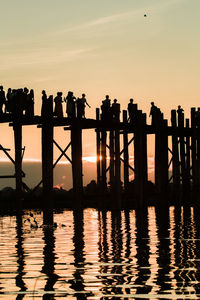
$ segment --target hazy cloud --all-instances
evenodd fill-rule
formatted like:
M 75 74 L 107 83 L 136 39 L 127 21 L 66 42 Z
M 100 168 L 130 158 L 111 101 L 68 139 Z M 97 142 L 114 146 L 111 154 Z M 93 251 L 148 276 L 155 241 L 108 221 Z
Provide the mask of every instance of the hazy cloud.
M 53 51 L 46 49 L 40 49 L 40 50 L 32 52 L 28 52 L 28 50 L 25 52 L 20 52 L 1 55 L 0 62 L 1 66 L 1 70 L 3 70 L 18 67 L 34 65 L 40 65 L 49 64 L 62 63 L 67 61 L 71 61 L 75 59 L 77 59 L 83 55 L 92 51 L 92 49 L 77 49 L 71 50 L 61 51 L 58 49 L 53 50 Z

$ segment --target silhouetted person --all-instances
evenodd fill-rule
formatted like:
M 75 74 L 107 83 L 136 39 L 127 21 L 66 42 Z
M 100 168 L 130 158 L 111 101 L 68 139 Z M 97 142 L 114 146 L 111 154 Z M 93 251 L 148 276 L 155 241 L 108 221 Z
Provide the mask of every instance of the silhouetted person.
M 3 89 L 3 86 L 0 86 L 0 114 L 3 114 L 3 105 L 7 104 L 6 103 L 6 100 L 5 93 Z
M 45 109 L 47 101 L 47 97 L 46 92 L 44 89 L 42 92 L 42 105 L 41 112 L 41 116 L 44 116 L 45 114 Z
M 156 116 L 157 110 L 159 109 L 155 106 L 154 102 L 151 102 L 151 107 L 149 117 L 151 116 L 152 118 L 152 123 L 151 121 L 152 126 L 155 126 Z
M 195 121 L 197 126 L 200 127 L 200 109 L 199 107 L 195 114 Z
M 33 89 L 31 89 L 29 94 L 26 95 L 26 106 L 25 115 L 29 117 L 33 117 L 34 115 L 34 93 Z
M 12 101 L 13 97 L 13 93 L 11 88 L 8 88 L 8 90 L 6 96 L 7 99 L 6 104 L 6 112 L 7 112 L 11 113 L 13 109 L 13 105 Z
M 81 100 L 81 98 L 77 98 L 76 100 L 77 114 L 77 118 L 79 119 L 83 118 L 84 112 L 84 108 L 83 104 Z
M 102 111 L 102 120 L 109 120 L 111 116 L 111 100 L 109 99 L 109 95 L 106 95 L 106 99 L 102 101 L 101 109 Z
M 180 105 L 179 105 L 177 110 L 178 118 L 178 126 L 179 126 L 184 122 L 183 119 L 184 116 L 183 115 L 184 110 L 182 109 Z
M 90 106 L 87 101 L 85 95 L 86 94 L 82 94 L 82 98 L 78 98 L 76 101 L 77 107 L 77 118 L 85 118 L 85 110 L 86 104 L 90 109 Z
M 28 95 L 29 91 L 28 88 L 25 87 L 22 94 L 22 110 L 25 111 L 26 114 L 26 111 L 28 104 L 27 105 L 28 99 Z
M 56 97 L 54 98 L 55 106 L 54 114 L 59 118 L 63 117 L 63 112 L 62 101 L 63 103 L 62 96 L 62 92 L 58 92 Z
M 112 115 L 114 120 L 119 120 L 120 118 L 120 105 L 121 104 L 117 103 L 117 99 L 112 100 L 114 101 L 112 104 Z
M 24 101 L 25 97 L 24 92 L 22 88 L 18 89 L 17 89 L 14 94 L 13 105 L 14 103 L 13 110 L 13 114 L 15 118 L 18 118 L 22 116 L 24 107 L 24 103 L 25 103 Z
M 133 104 L 134 100 L 134 99 L 131 98 L 129 101 L 128 106 L 128 119 L 132 124 L 134 117 L 134 102 Z
M 75 116 L 75 102 L 74 100 L 76 99 L 73 94 L 73 92 L 69 91 L 67 97 L 65 98 L 66 106 L 66 112 L 68 117 L 70 118 L 74 118 Z

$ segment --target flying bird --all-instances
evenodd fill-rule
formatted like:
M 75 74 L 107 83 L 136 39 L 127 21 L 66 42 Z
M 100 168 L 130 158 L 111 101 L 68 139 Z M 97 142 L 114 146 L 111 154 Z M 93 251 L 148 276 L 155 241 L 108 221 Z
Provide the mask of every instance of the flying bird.
M 144 17 L 147 17 L 146 13 L 145 15 L 144 13 Z

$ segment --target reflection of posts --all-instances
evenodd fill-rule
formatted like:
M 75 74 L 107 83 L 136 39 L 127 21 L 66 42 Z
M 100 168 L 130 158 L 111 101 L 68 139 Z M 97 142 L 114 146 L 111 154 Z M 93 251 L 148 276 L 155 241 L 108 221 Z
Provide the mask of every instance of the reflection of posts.
M 84 268 L 81 266 L 83 265 L 85 261 L 84 254 L 84 242 L 83 215 L 83 211 L 81 210 L 79 211 L 74 211 L 73 215 L 74 219 L 74 234 L 73 238 L 74 250 L 74 264 L 76 269 L 75 270 L 74 275 L 73 273 L 74 279 L 70 280 L 71 284 L 71 288 L 77 293 L 73 296 L 76 296 L 78 300 L 79 299 L 87 299 L 87 298 L 86 294 L 82 293 L 84 292 L 84 281 L 83 277 L 84 273 Z M 78 293 L 81 291 L 81 294 Z
M 43 252 L 44 260 L 44 264 L 42 270 L 42 272 L 46 274 L 47 275 L 47 279 L 46 284 L 44 288 L 45 291 L 51 291 L 55 289 L 53 287 L 56 282 L 58 278 L 58 275 L 54 273 L 55 269 L 55 251 L 54 253 L 55 248 L 55 244 L 54 229 L 52 228 L 45 228 L 43 229 L 44 237 L 44 241 L 45 243 Z M 44 299 L 50 299 L 48 298 L 47 298 L 49 294 L 45 294 L 47 295 L 44 295 Z M 52 293 L 51 296 L 52 297 L 53 297 Z
M 168 206 L 166 207 L 162 207 L 161 209 L 157 207 L 155 208 L 156 214 L 156 224 L 159 243 L 158 244 L 158 251 L 155 251 L 158 253 L 157 262 L 159 266 L 158 269 L 157 280 L 157 284 L 155 285 L 159 287 L 161 294 L 162 292 L 163 291 L 170 290 L 174 287 L 169 283 L 168 277 L 171 272 L 172 268 L 170 253 L 170 243 L 169 234 L 170 230 L 169 217 L 169 208 Z
M 98 249 L 99 263 L 100 261 L 99 268 L 99 273 L 101 274 L 105 274 L 107 273 L 109 268 L 108 263 L 109 246 L 108 244 L 109 238 L 108 240 L 107 225 L 108 214 L 106 210 L 99 210 L 98 213 L 98 219 L 99 223 L 98 230 L 99 228 L 98 235 L 99 239 L 98 244 Z M 108 294 L 108 285 L 107 278 L 106 276 L 102 276 L 101 283 L 102 281 L 102 285 L 101 289 L 103 294 Z
M 16 286 L 18 286 L 19 287 L 21 292 L 27 290 L 27 288 L 23 279 L 23 277 L 25 274 L 24 270 L 25 262 L 24 252 L 23 243 L 24 239 L 23 236 L 22 221 L 22 217 L 21 213 L 18 213 L 16 217 L 16 234 L 17 242 L 16 246 L 17 252 L 17 260 L 18 266 L 17 271 L 16 282 Z M 19 296 L 19 300 L 20 299 L 24 298 L 25 294 L 23 295 L 21 295 L 21 298 L 18 294 L 17 300 Z
M 152 290 L 152 286 L 148 285 L 145 284 L 151 276 L 149 260 L 150 250 L 149 244 L 148 223 L 147 211 L 146 208 L 143 210 L 137 210 L 135 211 L 136 215 L 136 243 L 137 255 L 136 253 L 138 271 L 136 280 L 135 280 L 134 284 L 138 287 L 136 291 L 136 294 L 147 294 Z
M 111 214 L 112 229 L 111 232 L 112 253 L 113 261 L 112 274 L 116 274 L 113 281 L 111 292 L 113 294 L 123 294 L 122 288 L 121 287 L 124 282 L 124 279 L 122 275 L 122 271 L 123 271 L 121 262 L 122 260 L 122 253 L 123 245 L 122 238 L 121 217 L 121 211 L 112 211 Z M 120 287 L 116 287 L 116 285 L 118 286 Z

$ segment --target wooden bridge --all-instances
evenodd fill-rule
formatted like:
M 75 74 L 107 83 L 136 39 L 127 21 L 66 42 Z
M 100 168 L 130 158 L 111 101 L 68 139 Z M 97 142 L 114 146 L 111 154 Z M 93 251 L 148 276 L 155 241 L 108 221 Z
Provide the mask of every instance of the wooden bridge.
M 43 116 L 35 116 L 28 118 L 20 113 L 14 114 L 3 114 L 0 119 L 0 123 L 7 123 L 13 127 L 15 144 L 15 157 L 13 158 L 9 155 L 8 150 L 1 145 L 0 148 L 5 153 L 15 166 L 15 174 L 12 176 L 1 176 L 1 178 L 16 177 L 16 190 L 19 208 L 21 205 L 21 195 L 23 190 L 29 190 L 28 186 L 23 182 L 24 173 L 22 169 L 23 150 L 22 145 L 22 126 L 35 125 L 42 130 L 42 179 L 35 189 L 42 184 L 44 196 L 43 198 L 44 216 L 44 222 L 48 223 L 52 221 L 52 214 L 53 202 L 52 198 L 53 182 L 53 170 L 59 161 L 63 156 L 71 163 L 72 167 L 74 207 L 81 208 L 83 199 L 82 162 L 82 129 L 94 129 L 96 133 L 97 175 L 97 184 L 101 186 L 102 191 L 106 191 L 109 182 L 112 198 L 112 207 L 119 210 L 121 206 L 121 198 L 120 200 L 121 189 L 127 192 L 129 185 L 129 179 L 130 171 L 134 173 L 135 191 L 135 195 L 137 206 L 141 207 L 146 204 L 145 190 L 147 185 L 148 176 L 147 155 L 147 137 L 150 133 L 155 135 L 155 185 L 160 194 L 166 194 L 170 182 L 174 189 L 181 188 L 188 192 L 191 189 L 200 187 L 200 125 L 196 120 L 196 109 L 191 107 L 191 116 L 190 120 L 184 118 L 184 112 L 178 119 L 176 110 L 171 110 L 171 124 L 168 126 L 168 121 L 163 118 L 163 114 L 159 111 L 154 118 L 153 125 L 147 125 L 146 120 L 146 114 L 137 109 L 137 104 L 135 104 L 135 114 L 133 120 L 128 121 L 127 116 L 127 111 L 122 111 L 123 120 L 109 119 L 102 119 L 99 108 L 96 109 L 96 119 L 60 118 L 53 116 L 53 103 L 47 106 Z M 55 140 L 54 135 L 54 127 L 59 126 L 71 132 L 71 137 L 69 142 L 63 150 Z M 53 148 L 54 144 L 60 150 L 61 154 L 55 162 L 53 160 Z M 129 159 L 129 155 L 134 156 L 134 165 L 130 166 Z M 71 146 L 71 157 L 67 156 L 66 152 Z M 123 179 L 120 173 L 123 166 Z M 130 152 L 130 146 L 135 150 Z

